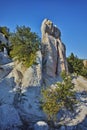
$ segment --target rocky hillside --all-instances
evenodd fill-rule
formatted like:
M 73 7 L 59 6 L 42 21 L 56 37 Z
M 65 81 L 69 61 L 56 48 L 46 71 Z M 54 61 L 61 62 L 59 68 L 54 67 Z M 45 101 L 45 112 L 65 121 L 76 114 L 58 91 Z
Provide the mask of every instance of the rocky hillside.
M 52 84 L 61 80 L 60 73 L 65 70 L 68 73 L 68 69 L 66 59 L 66 50 L 65 46 L 62 42 L 61 37 L 61 32 L 50 20 L 46 19 L 42 22 L 41 28 L 42 36 L 42 48 L 36 53 L 37 57 L 36 61 L 37 63 L 26 69 L 25 69 L 21 63 L 12 61 L 9 57 L 5 52 L 0 52 L 0 130 L 28 130 L 32 129 L 37 130 L 48 130 L 48 125 L 44 122 L 42 122 L 47 120 L 47 118 L 45 114 L 42 110 L 40 106 L 41 90 L 43 86 L 48 87 L 46 86 L 52 85 Z M 86 119 L 87 111 L 87 80 L 86 80 L 82 77 L 73 77 L 73 83 L 74 81 L 76 87 L 75 88 L 77 92 L 76 94 L 79 101 L 79 102 L 76 109 L 76 113 L 72 114 L 67 111 L 63 111 L 58 114 L 58 118 L 59 128 L 55 128 L 55 130 L 87 130 L 87 117 Z

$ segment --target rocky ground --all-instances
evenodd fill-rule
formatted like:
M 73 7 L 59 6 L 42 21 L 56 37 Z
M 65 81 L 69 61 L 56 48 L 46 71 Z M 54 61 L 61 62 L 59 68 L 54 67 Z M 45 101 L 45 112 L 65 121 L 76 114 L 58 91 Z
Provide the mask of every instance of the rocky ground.
M 19 99 L 17 91 L 17 85 L 14 80 L 13 73 L 14 63 L 12 62 L 1 66 L 0 69 L 0 129 L 3 130 L 21 130 L 26 128 L 27 130 L 32 129 L 39 130 L 39 128 L 40 126 L 40 130 L 44 130 L 45 127 L 46 126 L 46 130 L 48 129 L 48 126 L 41 125 L 45 123 L 43 123 L 38 126 L 38 122 L 37 124 L 34 128 L 34 123 L 39 121 L 42 120 L 42 122 L 45 118 L 44 119 L 44 114 L 40 111 L 39 106 L 38 98 L 41 98 L 39 97 L 40 89 L 37 87 L 31 87 L 27 89 L 23 88 L 22 89 L 25 95 L 25 101 L 22 97 L 21 100 L 23 102 L 18 101 Z M 58 126 L 53 129 L 56 130 L 87 130 L 87 79 L 84 78 L 80 76 L 76 77 L 73 77 L 73 82 L 75 85 L 76 96 L 78 100 L 78 103 L 75 109 L 76 109 L 76 111 L 75 113 L 71 113 L 68 111 L 63 111 L 59 113 L 58 118 L 61 119 L 61 120 L 56 123 L 56 126 Z M 50 130 L 54 128 L 52 128 L 49 127 Z M 33 126 L 31 125 L 32 123 L 33 125 Z
M 75 85 L 76 96 L 78 101 L 78 103 L 75 107 L 75 111 L 76 112 L 72 113 L 66 110 L 61 110 L 58 114 L 58 119 L 53 128 L 51 123 L 46 124 L 47 120 L 45 113 L 42 110 L 40 106 L 41 90 L 44 84 L 45 88 L 46 87 L 58 81 L 61 81 L 60 74 L 62 71 L 66 71 L 67 73 L 68 69 L 66 59 L 66 50 L 65 46 L 62 42 L 61 37 L 61 33 L 59 29 L 49 20 L 45 19 L 42 24 L 41 28 L 42 34 L 42 50 L 38 51 L 36 55 L 37 55 L 37 60 L 35 61 L 39 64 L 33 65 L 30 67 L 26 69 L 24 69 L 21 63 L 12 61 L 7 54 L 6 51 L 2 52 L 0 52 L 0 130 L 53 130 L 87 130 L 87 80 L 80 76 L 77 77 L 73 76 L 73 82 Z
M 86 79 L 81 76 L 77 76 L 79 77 L 73 77 L 73 82 L 75 85 L 76 96 L 78 101 L 78 104 L 76 106 L 75 111 L 76 109 L 75 113 L 71 113 L 67 111 L 65 113 L 65 110 L 63 114 L 62 112 L 62 117 L 60 123 L 62 126 L 58 129 L 61 130 L 87 130 L 87 79 Z

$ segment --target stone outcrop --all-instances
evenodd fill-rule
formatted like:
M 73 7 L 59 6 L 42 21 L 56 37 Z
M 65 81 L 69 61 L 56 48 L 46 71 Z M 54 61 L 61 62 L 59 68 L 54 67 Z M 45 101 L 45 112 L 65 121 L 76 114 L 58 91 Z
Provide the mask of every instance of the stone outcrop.
M 67 67 L 65 51 L 65 46 L 61 41 L 60 36 L 61 38 L 61 33 L 59 29 L 55 26 L 54 26 L 52 22 L 48 20 L 44 20 L 46 21 L 43 21 L 41 29 L 42 29 L 42 51 L 38 51 L 36 55 L 37 55 L 36 64 L 26 69 L 24 69 L 21 63 L 17 62 L 15 62 L 9 63 L 9 58 L 7 55 L 6 49 L 4 49 L 4 52 L 0 52 L 1 65 L 2 65 L 0 69 L 0 102 L 1 100 L 0 111 L 4 112 L 2 114 L 3 118 L 4 116 L 3 124 L 5 124 L 5 120 L 11 120 L 10 122 L 6 121 L 6 127 L 3 129 L 8 129 L 6 128 L 11 127 L 11 129 L 13 129 L 12 127 L 13 125 L 16 129 L 17 128 L 25 123 L 28 125 L 29 124 L 31 125 L 41 120 L 45 120 L 46 119 L 46 115 L 45 114 L 40 107 L 41 89 L 44 84 L 44 80 L 46 84 L 47 85 L 51 85 L 55 82 L 58 81 L 58 77 L 60 76 L 61 71 L 65 70 L 66 71 L 67 71 Z M 44 129 L 44 126 L 36 124 L 34 128 L 36 129 L 39 127 L 41 128 L 39 129 Z M 10 117 L 9 111 L 9 107 L 12 111 L 12 117 Z M 6 113 L 4 113 L 5 106 L 7 109 Z M 46 129 L 48 129 L 48 127 L 46 124 Z M 16 123 L 16 119 L 17 117 L 17 122 L 19 123 Z M 1 125 L 1 129 L 3 126 L 4 125 Z M 9 114 L 9 115 L 7 118 L 6 116 Z M 2 118 L 1 116 L 0 121 Z M 5 44 L 7 41 L 5 42 L 4 40 Z M 14 120 L 14 124 L 13 122 Z
M 4 34 L 0 32 L 0 44 L 3 43 L 7 45 L 7 44 L 11 44 L 10 43 L 7 39 Z
M 83 60 L 83 63 L 86 68 L 87 68 L 87 60 Z
M 37 63 L 35 66 L 35 64 L 30 67 L 26 69 L 24 69 L 22 64 L 20 63 L 15 62 L 15 68 L 14 68 L 12 73 L 16 83 L 18 86 L 21 82 L 23 88 L 32 87 L 41 87 L 42 79 L 42 56 L 40 51 L 39 51 L 35 54 L 37 55 L 36 62 Z
M 8 55 L 5 54 L 7 53 L 1 52 L 0 52 L 0 65 L 2 65 L 12 62 L 11 57 L 10 59 Z
M 7 37 L 6 39 L 6 36 L 2 33 L 0 31 L 0 45 L 3 44 L 8 45 L 6 46 L 10 45 L 10 41 L 9 41 Z M 7 56 L 7 51 L 5 47 L 4 50 L 4 51 Z M 0 49 L 0 51 L 1 51 L 1 50 Z
M 48 128 L 49 128 L 47 123 L 43 121 L 38 121 L 34 126 L 34 130 L 48 130 Z
M 13 69 L 9 76 L 10 78 L 13 77 L 14 79 L 14 84 L 15 82 L 14 88 L 16 93 L 14 98 L 15 102 L 14 100 L 15 107 L 17 107 L 22 120 L 25 120 L 23 121 L 28 123 L 26 124 L 32 123 L 30 124 L 37 122 L 38 120 L 42 120 L 45 119 L 46 116 L 45 115 L 40 108 L 40 101 L 41 95 L 40 93 L 42 85 L 42 56 L 40 51 L 39 51 L 35 54 L 37 55 L 36 62 L 38 64 L 35 64 L 28 68 L 26 69 L 22 67 L 24 66 L 20 63 L 15 62 L 14 65 Z M 18 101 L 21 100 L 21 102 Z M 25 96 L 22 96 L 23 95 Z
M 37 65 L 34 65 L 26 70 L 24 74 L 24 77 L 22 81 L 23 87 L 30 87 L 28 86 L 33 87 L 41 87 L 42 79 L 42 56 L 40 51 L 39 51 L 36 53 L 37 57 L 36 61 Z
M 18 113 L 14 107 L 10 105 L 6 104 L 2 105 L 0 107 L 0 130 L 16 130 L 19 126 L 19 129 L 22 125 L 22 123 L 18 114 Z
M 46 121 L 46 116 L 44 112 L 42 111 L 40 103 L 41 95 L 41 90 L 43 86 L 44 85 L 54 87 L 53 83 L 54 83 L 60 80 L 60 73 L 63 71 L 69 72 L 68 71 L 66 59 L 66 49 L 64 44 L 62 43 L 61 38 L 61 33 L 59 29 L 49 20 L 45 19 L 42 24 L 41 28 L 42 32 L 42 47 L 41 51 L 38 51 L 36 55 L 37 55 L 36 64 L 35 64 L 28 68 L 27 69 L 23 68 L 22 63 L 17 62 L 13 62 L 9 63 L 9 58 L 5 49 L 4 53 L 0 51 L 0 65 L 1 63 L 0 70 L 0 130 L 26 130 L 30 129 L 39 130 L 45 130 L 51 129 L 50 123 L 48 128 L 48 124 L 42 121 Z M 58 129 L 61 130 L 74 130 L 87 129 L 87 92 L 86 94 L 87 88 L 87 81 L 83 78 L 79 76 L 77 79 L 73 78 L 73 83 L 75 84 L 75 88 L 77 92 L 76 95 L 79 102 L 77 107 L 76 109 L 76 113 L 73 114 L 66 110 L 62 110 L 58 113 L 57 117 L 58 121 Z
M 61 33 L 59 29 L 54 25 L 53 24 L 50 20 L 46 19 L 42 22 L 41 30 L 42 34 L 42 60 L 43 58 L 42 63 L 43 73 L 43 77 L 46 77 L 46 79 L 52 77 L 50 78 L 55 78 L 59 76 L 61 75 L 59 74 L 63 71 L 67 71 L 68 73 L 68 69 L 66 59 L 66 49 L 64 44 L 62 43 L 61 38 Z

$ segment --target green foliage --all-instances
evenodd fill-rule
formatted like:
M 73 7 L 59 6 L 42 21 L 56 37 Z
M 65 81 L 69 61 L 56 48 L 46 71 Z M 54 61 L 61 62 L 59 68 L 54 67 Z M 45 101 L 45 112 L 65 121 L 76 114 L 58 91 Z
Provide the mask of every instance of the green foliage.
M 11 51 L 10 53 L 11 57 L 15 58 L 16 60 L 20 61 L 25 65 L 23 66 L 28 67 L 30 66 L 35 62 L 36 56 L 36 52 L 38 51 L 40 42 L 39 38 L 36 33 L 31 32 L 31 29 L 29 27 L 21 26 L 22 27 L 17 26 L 16 31 L 15 33 L 11 34 L 10 38 L 12 45 Z
M 77 75 L 81 75 L 82 69 L 83 71 L 83 65 L 84 67 L 83 62 L 83 61 L 76 56 L 75 57 L 73 53 L 71 53 L 71 55 L 67 58 L 69 71 L 71 73 L 76 73 Z
M 75 57 L 73 53 L 71 53 L 71 54 L 67 59 L 69 72 L 72 73 L 76 73 L 77 75 L 81 75 L 85 77 L 86 79 L 87 77 L 87 68 L 84 66 L 83 61 L 84 60 L 80 59 L 76 56 Z
M 51 88 L 43 89 L 42 92 L 42 107 L 44 112 L 48 115 L 48 119 L 54 120 L 55 119 L 57 114 L 60 109 L 65 108 L 72 111 L 74 110 L 74 107 L 73 107 L 76 102 L 75 93 L 74 89 L 73 91 L 74 87 L 74 84 L 72 82 L 71 77 L 64 72 L 62 74 L 63 81 L 55 84 L 56 87 L 55 88 Z
M 81 72 L 81 75 L 86 78 L 87 78 L 87 68 L 85 67 L 84 66 Z
M 0 27 L 0 32 L 4 34 L 7 39 L 8 39 L 8 38 L 10 34 L 9 35 L 9 30 L 5 25 L 4 27 Z

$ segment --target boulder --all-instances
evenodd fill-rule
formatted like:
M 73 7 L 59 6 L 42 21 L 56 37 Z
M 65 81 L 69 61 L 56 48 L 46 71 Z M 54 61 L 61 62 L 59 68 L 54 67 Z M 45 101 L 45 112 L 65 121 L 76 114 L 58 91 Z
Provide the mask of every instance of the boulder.
M 38 121 L 34 126 L 34 130 L 48 130 L 48 128 L 49 128 L 47 123 L 43 121 Z
M 36 122 L 40 120 L 45 120 L 46 118 L 46 116 L 44 112 L 42 111 L 40 103 L 41 96 L 40 92 L 40 90 L 41 92 L 40 87 L 35 87 L 37 86 L 33 87 L 29 87 L 24 90 L 22 90 L 23 94 L 24 95 L 20 98 L 22 99 L 21 102 L 18 103 L 18 107 L 17 107 L 21 117 L 22 121 L 26 122 L 26 124 L 28 124 L 32 125 Z

